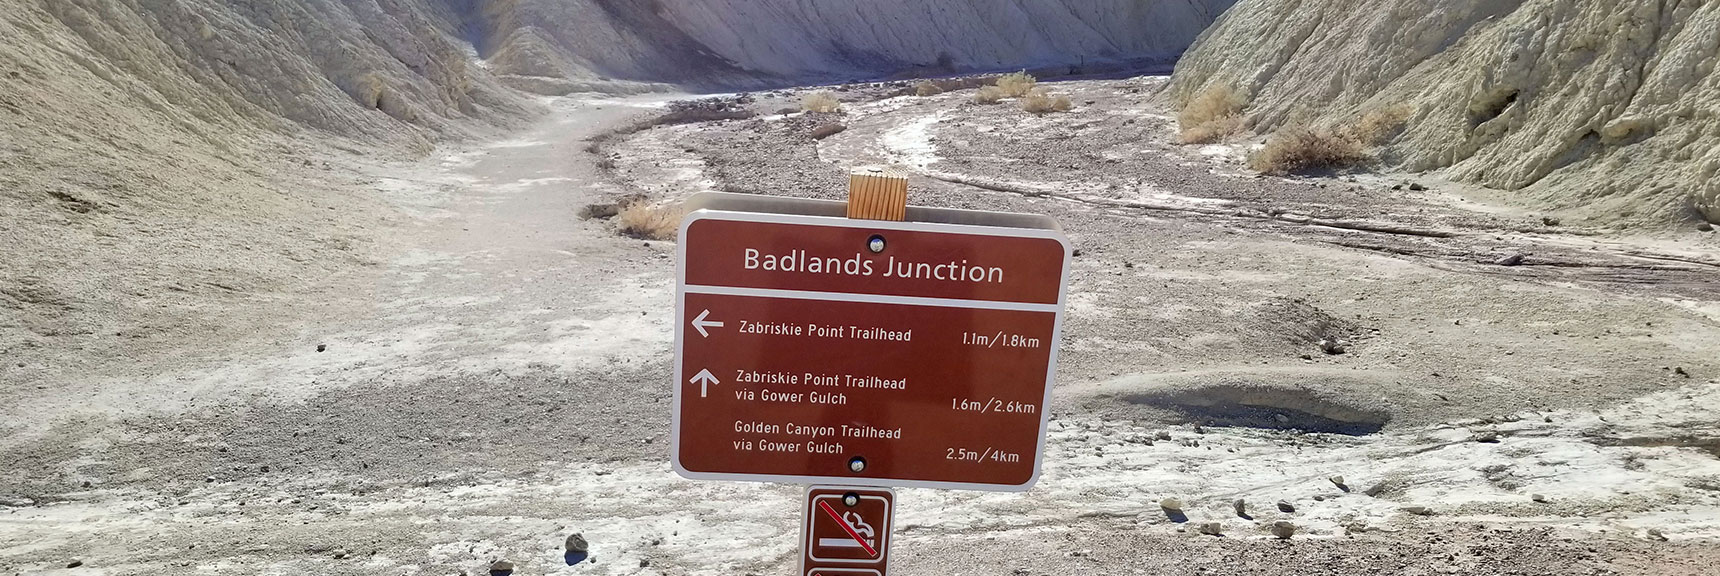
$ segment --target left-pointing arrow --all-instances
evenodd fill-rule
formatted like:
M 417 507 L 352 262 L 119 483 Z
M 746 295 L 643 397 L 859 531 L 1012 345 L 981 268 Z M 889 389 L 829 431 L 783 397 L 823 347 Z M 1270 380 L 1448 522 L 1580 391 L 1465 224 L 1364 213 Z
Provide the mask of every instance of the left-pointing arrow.
M 701 369 L 701 371 L 688 381 L 691 383 L 696 383 L 701 385 L 701 397 L 707 397 L 708 391 L 708 386 L 712 384 L 720 384 L 717 378 L 707 369 Z
M 704 337 L 709 338 L 706 328 L 720 328 L 724 326 L 723 322 L 709 321 L 705 320 L 710 313 L 708 309 L 701 312 L 691 323 L 694 328 Z

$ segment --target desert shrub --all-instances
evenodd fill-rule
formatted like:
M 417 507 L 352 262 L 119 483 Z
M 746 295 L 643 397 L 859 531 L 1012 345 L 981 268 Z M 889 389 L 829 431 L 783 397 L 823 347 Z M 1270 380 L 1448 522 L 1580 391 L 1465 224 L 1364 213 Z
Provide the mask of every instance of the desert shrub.
M 1191 128 L 1184 129 L 1179 136 L 1179 142 L 1186 144 L 1202 144 L 1220 142 L 1224 141 L 1242 132 L 1243 122 L 1241 116 L 1226 116 L 1205 122 Z
M 1339 169 L 1360 164 L 1368 160 L 1362 145 L 1346 135 L 1302 126 L 1280 129 L 1268 139 L 1264 147 L 1250 158 L 1250 166 L 1261 173 L 1280 175 L 1327 169 Z
M 929 80 L 924 80 L 915 85 L 915 94 L 920 97 L 925 97 L 939 94 L 945 91 L 937 84 Z
M 1072 102 L 1067 96 L 1063 95 L 1052 96 L 1043 89 L 1034 89 L 1025 95 L 1021 100 L 1021 106 L 1025 111 L 1037 114 L 1043 114 L 1055 112 L 1066 112 L 1072 108 Z
M 827 91 L 816 91 L 803 96 L 801 104 L 802 109 L 809 112 L 824 113 L 833 113 L 839 111 L 841 104 L 833 92 Z
M 1005 97 L 1021 97 L 1026 95 L 1036 86 L 1036 79 L 1024 71 L 1000 76 L 995 85 L 1000 89 Z
M 1197 94 L 1184 105 L 1178 116 L 1180 132 L 1179 140 L 1184 143 L 1206 143 L 1218 141 L 1238 133 L 1242 128 L 1241 112 L 1247 102 L 1230 86 L 1221 84 L 1210 87 Z
M 679 204 L 656 204 L 642 201 L 638 201 L 626 205 L 615 218 L 618 232 L 629 237 L 651 240 L 673 240 L 677 235 L 682 215 Z
M 1004 91 L 995 86 L 982 86 L 976 93 L 974 97 L 975 102 L 981 104 L 995 104 L 1001 101 L 1005 96 Z
M 1365 146 L 1378 146 L 1383 144 L 1400 131 L 1413 111 L 1407 103 L 1369 109 L 1362 114 L 1353 125 L 1346 128 L 1345 132 L 1351 139 Z

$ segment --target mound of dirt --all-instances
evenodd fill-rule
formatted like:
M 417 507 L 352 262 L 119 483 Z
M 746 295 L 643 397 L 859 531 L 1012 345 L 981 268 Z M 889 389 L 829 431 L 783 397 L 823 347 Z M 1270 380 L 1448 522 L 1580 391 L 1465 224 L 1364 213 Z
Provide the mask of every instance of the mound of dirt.
M 1409 107 L 1406 127 L 1391 135 L 1380 155 L 1390 167 L 1414 171 L 1448 168 L 1450 177 L 1508 191 L 1505 199 L 1608 221 L 1720 220 L 1720 117 L 1713 103 L 1720 100 L 1720 4 L 1619 0 L 1601 2 L 1446 0 L 1295 2 L 1284 0 L 1243 0 L 1219 19 L 1177 64 L 1171 94 L 1179 104 L 1212 87 L 1233 87 L 1249 102 L 1244 114 L 1259 133 L 1301 123 L 1341 127 L 1356 125 L 1369 111 Z

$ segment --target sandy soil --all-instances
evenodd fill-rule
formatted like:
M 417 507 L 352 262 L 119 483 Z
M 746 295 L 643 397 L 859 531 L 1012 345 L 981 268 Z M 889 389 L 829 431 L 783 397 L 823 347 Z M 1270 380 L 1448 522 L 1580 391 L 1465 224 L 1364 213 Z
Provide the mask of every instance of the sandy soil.
M 1256 179 L 1238 167 L 1238 148 L 1167 145 L 1170 123 L 1153 98 L 1162 78 L 1058 83 L 1078 105 L 1072 113 L 1033 117 L 1012 104 L 973 106 L 965 93 L 888 99 L 854 88 L 841 118 L 794 114 L 643 130 L 600 149 L 616 166 L 602 171 L 584 141 L 660 104 L 652 99 L 554 99 L 550 119 L 508 139 L 443 152 L 429 162 L 371 165 L 362 183 L 399 213 L 377 272 L 294 302 L 314 312 L 274 328 L 272 344 L 143 367 L 123 376 L 46 379 L 0 411 L 15 427 L 0 442 L 0 461 L 17 463 L 0 486 L 0 573 L 477 574 L 497 558 L 518 562 L 521 574 L 776 574 L 792 572 L 799 487 L 680 481 L 665 462 L 673 244 L 617 237 L 605 221 L 575 218 L 581 206 L 640 190 L 665 199 L 704 189 L 839 198 L 848 168 L 889 162 L 913 169 L 914 203 L 1053 214 L 1078 246 L 1044 479 L 1026 495 L 903 490 L 893 570 L 908 574 L 1267 574 L 1444 573 L 1699 574 L 1720 557 L 1720 246 L 1710 237 L 1625 237 L 1543 222 L 1539 213 L 1476 203 L 1462 189 L 1424 178 L 1415 191 L 1384 178 Z M 590 539 L 595 562 L 565 567 L 561 542 L 574 531 Z M 1265 529 L 1280 519 L 1299 525 L 1291 542 L 1273 540 Z M 799 100 L 785 92 L 754 103 L 768 114 Z M 1168 518 L 1158 505 L 1167 496 L 1182 500 L 1188 521 Z M 833 120 L 849 129 L 819 142 L 806 133 Z M 1221 522 L 1224 537 L 1198 535 L 1195 524 Z

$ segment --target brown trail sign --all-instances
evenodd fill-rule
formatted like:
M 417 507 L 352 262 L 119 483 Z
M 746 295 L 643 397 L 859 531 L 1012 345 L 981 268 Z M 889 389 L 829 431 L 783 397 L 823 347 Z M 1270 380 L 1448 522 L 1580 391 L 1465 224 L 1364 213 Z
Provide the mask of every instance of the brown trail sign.
M 676 471 L 688 478 L 1013 491 L 1027 490 L 1039 477 L 1070 250 L 1054 222 L 1045 217 L 910 207 L 877 212 L 905 216 L 905 222 L 845 218 L 845 203 L 706 193 L 690 200 L 679 243 L 672 461 Z

